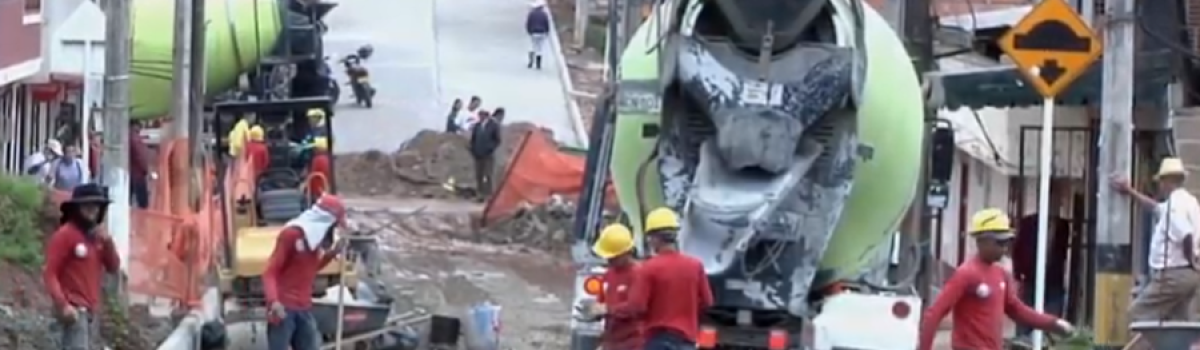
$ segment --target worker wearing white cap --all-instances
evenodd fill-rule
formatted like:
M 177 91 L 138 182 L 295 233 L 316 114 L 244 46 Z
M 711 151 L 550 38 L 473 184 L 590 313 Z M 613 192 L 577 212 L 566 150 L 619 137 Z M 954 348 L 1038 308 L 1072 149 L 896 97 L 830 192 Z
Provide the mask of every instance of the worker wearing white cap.
M 1188 320 L 1190 303 L 1200 288 L 1200 274 L 1194 269 L 1195 251 L 1194 235 L 1200 219 L 1200 202 L 1182 186 L 1188 174 L 1180 158 L 1166 158 L 1161 162 L 1160 167 L 1154 178 L 1162 201 L 1141 192 L 1134 188 L 1127 179 L 1117 177 L 1113 179 L 1112 184 L 1115 190 L 1129 195 L 1144 206 L 1153 209 L 1156 215 L 1148 256 L 1148 266 L 1152 269 L 1150 281 L 1129 307 L 1132 321 Z
M 46 176 L 51 164 L 57 159 L 63 155 L 63 151 L 61 143 L 54 139 L 49 139 L 40 151 L 32 154 L 26 158 L 24 169 L 24 174 L 36 176 L 38 179 L 42 179 Z

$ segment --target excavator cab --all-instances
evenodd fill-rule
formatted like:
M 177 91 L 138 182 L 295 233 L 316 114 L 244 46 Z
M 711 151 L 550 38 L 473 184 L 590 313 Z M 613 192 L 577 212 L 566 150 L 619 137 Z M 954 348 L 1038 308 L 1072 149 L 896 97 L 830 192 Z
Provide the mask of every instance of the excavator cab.
M 313 177 L 325 182 L 327 191 L 337 193 L 333 179 L 307 173 L 306 149 L 313 135 L 329 135 L 329 148 L 333 148 L 331 103 L 327 97 L 307 97 L 284 100 L 262 101 L 236 101 L 217 103 L 213 107 L 212 129 L 217 139 L 213 151 L 217 156 L 219 173 L 225 177 L 219 193 L 226 206 L 223 214 L 226 227 L 225 263 L 221 273 L 221 289 L 226 295 L 243 300 L 261 300 L 263 296 L 260 278 L 275 247 L 276 237 L 286 224 L 306 210 L 317 199 L 308 194 L 307 187 Z M 236 124 L 244 118 L 250 118 L 249 123 L 264 128 L 269 162 L 261 172 L 257 172 L 244 155 L 235 156 L 229 155 L 229 134 Z M 341 272 L 346 274 L 346 285 L 354 286 L 356 281 L 354 267 L 335 261 L 320 271 L 314 285 L 315 298 L 321 296 L 327 288 L 338 284 Z M 325 122 L 321 125 L 314 125 L 308 121 L 308 113 L 315 109 L 325 111 Z

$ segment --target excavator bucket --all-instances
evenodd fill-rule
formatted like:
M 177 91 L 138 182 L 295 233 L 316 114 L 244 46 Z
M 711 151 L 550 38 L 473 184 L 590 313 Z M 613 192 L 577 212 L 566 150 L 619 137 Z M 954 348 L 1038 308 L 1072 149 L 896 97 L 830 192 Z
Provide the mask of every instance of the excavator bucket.
M 1131 331 L 1140 334 L 1141 338 L 1149 342 L 1154 349 L 1188 349 L 1200 339 L 1200 322 L 1168 321 L 1143 321 L 1139 322 L 1134 322 L 1130 327 Z

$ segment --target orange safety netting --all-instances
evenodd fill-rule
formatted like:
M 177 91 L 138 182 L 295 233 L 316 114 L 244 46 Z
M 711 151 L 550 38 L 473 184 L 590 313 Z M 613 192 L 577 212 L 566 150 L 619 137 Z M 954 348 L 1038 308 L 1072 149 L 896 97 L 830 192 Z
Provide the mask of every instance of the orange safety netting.
M 483 213 L 483 224 L 487 225 L 517 213 L 523 205 L 540 205 L 548 203 L 555 194 L 572 200 L 576 199 L 582 191 L 587 157 L 561 152 L 544 131 L 537 129 L 526 133 L 513 154 L 502 180 L 493 196 L 489 199 Z M 606 186 L 608 206 L 615 205 L 616 196 L 610 183 Z
M 200 191 L 202 195 L 198 212 L 189 208 L 179 213 L 172 213 L 173 201 L 186 200 L 187 194 L 172 189 L 172 185 L 187 184 L 191 179 L 190 174 L 174 172 L 171 162 L 186 156 L 186 141 L 177 140 L 173 142 L 164 143 L 155 167 L 161 177 L 152 183 L 150 207 L 146 209 L 135 208 L 131 209 L 129 261 L 122 262 L 128 269 L 128 290 L 151 297 L 174 300 L 183 305 L 195 305 L 199 300 L 201 289 L 223 241 L 221 212 L 223 208 L 217 197 L 211 196 L 215 183 L 215 173 L 210 162 L 205 167 Z M 62 191 L 52 194 L 52 200 L 59 202 L 69 198 L 69 194 Z

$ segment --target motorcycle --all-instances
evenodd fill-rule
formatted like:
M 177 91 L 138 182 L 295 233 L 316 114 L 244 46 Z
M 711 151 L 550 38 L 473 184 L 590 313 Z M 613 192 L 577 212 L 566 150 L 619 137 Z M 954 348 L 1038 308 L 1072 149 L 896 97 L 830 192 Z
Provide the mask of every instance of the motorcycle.
M 361 64 L 361 59 L 353 55 L 343 60 L 345 70 L 357 104 L 362 105 L 368 108 L 373 108 L 373 98 L 376 92 L 375 88 L 372 87 L 368 70 Z

